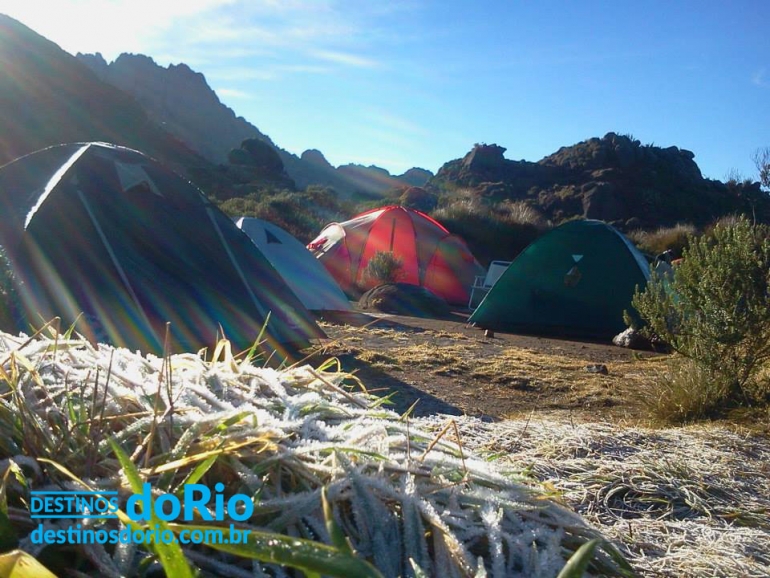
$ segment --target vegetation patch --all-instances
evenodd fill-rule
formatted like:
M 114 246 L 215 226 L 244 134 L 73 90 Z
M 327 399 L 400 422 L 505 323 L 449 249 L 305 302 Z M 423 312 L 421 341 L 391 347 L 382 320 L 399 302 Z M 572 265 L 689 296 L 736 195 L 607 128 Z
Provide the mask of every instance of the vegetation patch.
M 652 231 L 635 230 L 628 233 L 628 237 L 642 252 L 652 256 L 656 256 L 670 250 L 674 258 L 680 258 L 685 250 L 689 245 L 690 239 L 698 233 L 696 227 L 690 224 L 678 224 L 672 227 L 662 227 Z
M 549 499 L 537 484 L 518 481 L 465 450 L 448 422 L 441 432 L 426 430 L 381 407 L 381 401 L 345 387 L 346 376 L 327 364 L 317 369 L 306 366 L 276 371 L 255 367 L 249 359 L 234 359 L 226 341 L 216 346 L 211 362 L 191 353 L 158 359 L 63 337 L 26 339 L 0 334 L 1 369 L 0 427 L 3 511 L 16 533 L 12 543 L 64 574 L 123 576 L 159 561 L 168 576 L 241 576 L 257 574 L 276 576 L 502 576 L 556 576 L 570 559 L 593 575 L 630 575 L 631 569 L 614 548 L 574 513 Z M 149 482 L 153 497 L 181 492 L 190 480 L 212 487 L 221 482 L 224 499 L 236 494 L 252 496 L 253 516 L 237 525 L 250 533 L 246 545 L 109 546 L 104 544 L 40 546 L 28 537 L 39 521 L 29 518 L 30 490 L 117 490 L 122 513 L 128 497 Z M 164 524 L 175 533 L 190 528 L 217 529 L 216 524 Z M 49 529 L 66 529 L 73 520 L 47 520 Z M 117 520 L 84 523 L 120 527 L 124 516 Z
M 403 260 L 392 252 L 388 251 L 377 251 L 368 262 L 364 270 L 363 275 L 364 282 L 369 286 L 373 286 L 398 282 L 404 277 L 403 264 Z
M 404 365 L 408 364 L 434 372 L 439 372 L 447 374 L 468 374 L 470 367 L 467 345 L 447 346 L 424 344 L 395 348 L 391 352 Z
M 511 260 L 532 242 L 550 228 L 550 225 L 535 208 L 523 202 L 505 202 L 493 205 L 474 197 L 469 193 L 455 193 L 456 197 L 433 212 L 432 216 L 441 223 L 451 232 L 458 235 L 466 241 L 473 254 L 483 263 L 488 263 L 493 260 Z
M 616 541 L 639 575 L 678 578 L 698 578 L 702 576 L 762 576 L 770 572 L 770 558 L 767 547 L 770 535 L 770 479 L 766 470 L 770 452 L 766 436 L 735 428 L 716 425 L 681 428 L 651 429 L 624 425 L 537 416 L 497 423 L 484 423 L 478 419 L 466 416 L 455 418 L 464 446 L 517 473 L 523 466 L 533 479 L 551 488 L 552 492 Z M 436 431 L 443 425 L 439 418 L 426 418 L 419 423 Z
M 691 240 L 682 262 L 671 275 L 653 276 L 645 291 L 634 296 L 633 305 L 647 324 L 643 330 L 671 346 L 679 355 L 672 359 L 670 372 L 661 373 L 657 381 L 656 410 L 660 418 L 678 421 L 724 416 L 726 412 L 739 407 L 767 407 L 770 402 L 770 382 L 767 377 L 770 360 L 770 229 L 741 218 L 718 224 L 705 235 Z

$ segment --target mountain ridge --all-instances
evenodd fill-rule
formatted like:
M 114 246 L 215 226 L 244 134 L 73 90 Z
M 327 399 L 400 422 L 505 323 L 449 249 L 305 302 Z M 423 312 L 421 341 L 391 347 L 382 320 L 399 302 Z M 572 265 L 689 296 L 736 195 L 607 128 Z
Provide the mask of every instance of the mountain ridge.
M 208 162 L 179 140 L 152 122 L 138 103 L 130 96 L 101 80 L 90 70 L 54 43 L 8 16 L 0 14 L 0 70 L 3 77 L 0 89 L 0 165 L 18 157 L 46 147 L 67 142 L 103 141 L 139 149 L 151 156 L 162 159 L 180 173 L 188 175 L 191 167 L 207 166 Z
M 267 143 L 278 152 L 287 173 L 300 189 L 313 185 L 330 186 L 344 196 L 358 195 L 377 197 L 390 190 L 412 185 L 416 182 L 423 185 L 432 174 L 422 169 L 411 169 L 406 179 L 375 166 L 345 165 L 335 167 L 328 163 L 306 162 L 304 153 L 299 157 L 283 149 L 254 125 L 222 103 L 203 75 L 183 63 L 162 67 L 147 55 L 123 53 L 110 64 L 99 54 L 77 53 L 76 58 L 91 69 L 101 79 L 133 96 L 156 122 L 213 163 L 225 163 L 231 150 L 240 146 L 244 140 L 256 138 Z

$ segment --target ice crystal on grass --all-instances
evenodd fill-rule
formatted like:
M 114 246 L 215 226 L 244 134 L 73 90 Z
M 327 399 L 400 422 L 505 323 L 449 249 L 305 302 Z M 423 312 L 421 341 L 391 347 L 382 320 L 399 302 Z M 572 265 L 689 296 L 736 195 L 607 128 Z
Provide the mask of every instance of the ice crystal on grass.
M 478 455 L 492 455 L 500 468 L 529 472 L 530 482 L 547 484 L 564 501 L 615 542 L 642 575 L 674 577 L 725 576 L 770 576 L 770 481 L 767 464 L 770 459 L 770 446 L 766 436 L 720 425 L 661 429 L 622 427 L 608 423 L 582 423 L 555 419 L 508 421 L 492 424 L 470 417 L 456 418 L 465 446 Z M 444 420 L 439 417 L 420 419 L 420 427 L 439 432 Z M 510 515 L 523 515 L 520 511 L 509 509 Z
M 555 576 L 575 550 L 599 534 L 574 513 L 548 499 L 536 485 L 524 485 L 460 445 L 446 422 L 442 436 L 383 408 L 365 393 L 353 393 L 342 373 L 299 367 L 278 371 L 231 360 L 213 363 L 189 353 L 162 359 L 71 339 L 32 339 L 0 334 L 2 417 L 23 427 L 0 428 L 0 447 L 37 459 L 44 458 L 59 463 L 94 488 L 119 488 L 124 500 L 130 491 L 109 442 L 115 439 L 156 493 L 178 491 L 191 476 L 205 484 L 225 483 L 224 494 L 245 493 L 254 499 L 254 515 L 241 528 L 270 531 L 330 544 L 329 523 L 342 530 L 349 548 L 376 566 L 385 577 L 414 576 L 421 570 L 428 576 L 465 577 Z M 296 576 L 299 572 L 192 546 L 185 551 L 190 561 L 215 576 Z M 91 561 L 77 571 L 119 573 L 147 556 L 146 550 L 121 547 L 111 552 L 96 544 L 83 554 Z M 39 462 L 40 475 L 28 481 L 32 487 L 60 487 L 74 482 L 47 462 Z M 591 565 L 591 573 L 609 575 L 620 571 L 607 543 Z M 23 494 L 11 495 L 13 519 L 24 520 Z M 324 516 L 321 493 L 325 487 L 331 519 Z M 29 538 L 22 538 L 22 546 L 31 547 Z M 20 527 L 29 532 L 28 517 Z

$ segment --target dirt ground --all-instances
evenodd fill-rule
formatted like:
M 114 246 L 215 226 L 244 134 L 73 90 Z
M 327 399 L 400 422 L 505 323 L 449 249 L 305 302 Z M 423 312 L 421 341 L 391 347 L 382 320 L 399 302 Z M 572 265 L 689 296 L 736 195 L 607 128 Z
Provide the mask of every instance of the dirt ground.
M 663 371 L 663 355 L 630 350 L 604 343 L 575 341 L 497 332 L 491 336 L 466 324 L 467 314 L 456 312 L 447 318 L 435 319 L 368 313 L 349 324 L 320 322 L 329 337 L 317 355 L 318 360 L 334 357 L 339 359 L 344 370 L 354 372 L 368 390 L 378 396 L 390 396 L 391 408 L 403 413 L 417 402 L 413 410 L 415 416 L 438 413 L 478 416 L 493 420 L 531 415 L 561 414 L 580 421 L 601 419 L 634 424 L 643 423 L 645 390 L 655 372 Z

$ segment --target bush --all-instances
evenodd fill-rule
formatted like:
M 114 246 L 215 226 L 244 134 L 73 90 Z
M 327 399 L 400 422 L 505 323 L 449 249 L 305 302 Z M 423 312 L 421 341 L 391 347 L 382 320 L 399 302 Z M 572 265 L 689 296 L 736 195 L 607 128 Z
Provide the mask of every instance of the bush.
M 742 218 L 728 223 L 719 223 L 708 233 L 699 238 L 691 237 L 682 262 L 671 278 L 652 277 L 644 292 L 635 294 L 633 305 L 647 325 L 644 329 L 648 335 L 656 336 L 666 342 L 690 364 L 690 381 L 695 380 L 703 390 L 690 406 L 679 409 L 681 419 L 717 417 L 736 407 L 765 404 L 770 400 L 770 390 L 764 374 L 770 363 L 770 228 L 763 225 L 754 225 Z M 664 380 L 666 388 L 683 383 L 681 378 Z
M 403 261 L 392 252 L 378 251 L 368 262 L 364 271 L 363 276 L 364 283 L 368 287 L 398 282 L 404 276 L 403 269 Z
M 219 203 L 219 208 L 232 217 L 256 217 L 278 225 L 304 243 L 311 241 L 328 222 L 346 218 L 346 208 L 339 203 L 333 190 L 320 187 L 309 187 L 305 192 L 287 191 L 264 191 L 251 193 L 244 197 L 235 197 Z
M 667 250 L 671 250 L 675 258 L 680 258 L 688 245 L 690 240 L 697 232 L 694 225 L 681 223 L 671 227 L 662 227 L 654 231 L 645 231 L 641 230 L 631 231 L 628 235 L 629 239 L 643 252 L 654 256 L 659 255 Z

